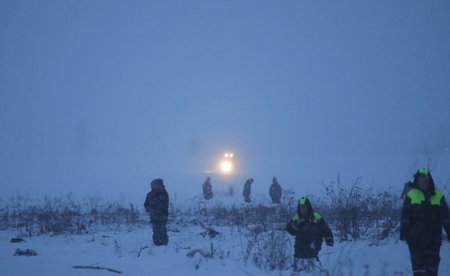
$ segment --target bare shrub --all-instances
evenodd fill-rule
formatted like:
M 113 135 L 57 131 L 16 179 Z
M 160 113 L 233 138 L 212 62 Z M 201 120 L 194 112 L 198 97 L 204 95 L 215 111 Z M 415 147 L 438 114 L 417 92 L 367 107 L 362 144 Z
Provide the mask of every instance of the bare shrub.
M 1 225 L 2 229 L 12 228 L 17 230 L 19 236 L 29 236 L 45 234 L 52 234 L 56 235 L 69 233 L 74 234 L 80 234 L 87 231 L 88 227 L 95 224 L 135 224 L 139 222 L 139 212 L 131 203 L 129 209 L 116 202 L 103 207 L 97 202 L 90 201 L 90 204 L 84 206 L 80 203 L 76 203 L 71 194 L 64 197 L 55 198 L 45 197 L 42 202 L 34 202 L 28 198 L 18 195 L 12 198 L 0 209 Z M 86 208 L 87 207 L 92 207 L 92 209 Z
M 17 195 L 8 201 L 0 200 L 0 229 L 16 229 L 19 236 L 29 236 L 49 233 L 53 234 L 74 233 L 82 233 L 97 225 L 139 225 L 148 223 L 148 213 L 139 211 L 133 204 L 125 203 L 121 200 L 113 202 L 105 202 L 99 197 L 91 197 L 78 202 L 70 195 L 65 197 L 55 198 L 46 197 L 43 201 L 34 201 L 22 195 Z M 320 197 L 309 195 L 313 202 L 314 209 L 318 211 L 341 240 L 360 239 L 367 238 L 379 240 L 387 238 L 397 234 L 398 230 L 401 202 L 396 194 L 388 190 L 376 192 L 372 189 L 363 189 L 360 185 L 360 178 L 356 178 L 348 189 L 342 183 L 338 173 L 337 180 L 325 186 L 326 196 Z M 257 248 L 265 248 L 260 243 L 270 231 L 280 231 L 284 233 L 284 229 L 291 216 L 296 212 L 298 199 L 293 191 L 286 189 L 283 193 L 282 201 L 278 204 L 272 204 L 263 201 L 246 204 L 233 203 L 228 205 L 223 202 L 215 200 L 204 201 L 199 195 L 190 201 L 177 200 L 176 195 L 171 202 L 169 210 L 169 223 L 182 226 L 199 225 L 206 227 L 219 226 L 228 226 L 241 231 L 245 251 L 252 252 Z M 248 252 L 247 260 L 251 257 Z
M 361 224 L 362 214 L 367 208 L 367 203 L 364 199 L 364 195 L 362 189 L 359 185 L 360 178 L 356 178 L 352 185 L 349 189 L 342 187 L 340 179 L 340 174 L 338 173 L 336 182 L 333 182 L 325 186 L 326 193 L 331 202 L 326 216 L 329 223 L 333 224 L 338 233 L 338 237 L 342 240 L 347 240 L 351 237 L 354 239 L 359 239 L 361 235 Z
M 336 182 L 332 182 L 325 186 L 326 193 L 329 200 L 329 204 L 323 204 L 319 206 L 325 217 L 330 225 L 337 233 L 338 237 L 342 240 L 369 238 L 384 239 L 398 232 L 398 228 L 400 217 L 400 206 L 398 196 L 390 191 L 384 191 L 375 193 L 373 189 L 363 189 L 360 185 L 360 177 L 356 178 L 350 188 L 344 188 L 341 184 L 340 175 L 338 174 Z
M 262 269 L 273 270 L 283 270 L 289 268 L 292 257 L 292 245 L 291 240 L 283 231 L 271 230 L 273 231 L 264 232 L 262 238 L 256 243 L 254 252 L 252 258 L 254 264 L 258 267 Z

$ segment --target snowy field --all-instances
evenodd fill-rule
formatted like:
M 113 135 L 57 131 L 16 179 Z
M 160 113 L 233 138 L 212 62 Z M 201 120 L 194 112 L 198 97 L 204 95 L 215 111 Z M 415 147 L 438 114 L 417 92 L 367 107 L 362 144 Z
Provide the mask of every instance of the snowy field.
M 291 212 L 290 208 L 272 205 L 267 202 L 246 204 L 234 199 L 222 197 L 207 203 L 198 198 L 188 201 L 179 199 L 176 206 L 171 205 L 168 228 L 169 242 L 168 247 L 156 247 L 152 244 L 151 229 L 147 215 L 141 208 L 132 209 L 140 215 L 134 222 L 101 221 L 86 225 L 86 229 L 78 232 L 64 232 L 56 235 L 52 232 L 28 235 L 22 227 L 8 227 L 0 232 L 0 275 L 116 275 L 118 271 L 123 275 L 292 275 L 291 268 L 294 238 L 282 230 L 287 222 L 281 211 Z M 339 241 L 335 225 L 329 224 L 335 234 L 335 247 L 323 246 L 319 256 L 323 268 L 331 275 L 412 275 L 408 251 L 406 244 L 397 240 L 399 235 L 394 232 L 387 238 L 377 239 L 366 235 L 353 241 Z M 26 207 L 26 201 L 17 201 L 8 205 L 10 218 L 14 208 L 16 213 L 26 213 L 26 210 L 44 210 L 46 205 L 49 210 L 84 209 L 68 199 L 50 204 L 48 200 L 40 205 L 30 205 Z M 441 248 L 441 262 L 439 275 L 450 275 L 450 243 L 445 242 Z M 115 208 L 95 206 L 100 211 L 95 215 L 106 214 L 110 216 L 128 215 L 122 207 Z M 36 251 L 37 256 L 14 256 L 16 249 L 31 249 Z M 91 211 L 75 217 L 75 221 L 93 219 L 85 214 L 93 214 Z M 10 239 L 22 236 L 26 242 L 11 244 Z M 297 275 L 327 275 L 316 271 Z M 74 268 L 74 266 L 89 266 L 92 268 Z M 287 201 L 286 206 L 296 206 Z M 217 236 L 208 228 L 217 231 Z M 6 217 L 5 206 L 2 217 Z
M 264 270 L 257 267 L 251 262 L 244 263 L 243 241 L 234 227 L 220 227 L 216 228 L 221 234 L 213 238 L 202 235 L 205 231 L 201 226 L 186 227 L 170 225 L 169 230 L 170 241 L 168 247 L 154 247 L 151 242 L 151 226 L 117 229 L 101 229 L 87 234 L 54 236 L 47 235 L 27 238 L 25 243 L 10 243 L 10 239 L 15 236 L 13 231 L 4 231 L 0 233 L 0 275 L 115 275 L 112 271 L 93 269 L 76 269 L 72 266 L 94 266 L 105 267 L 120 271 L 125 275 L 204 275 L 291 275 L 290 270 Z M 337 242 L 334 247 L 323 247 L 320 257 L 323 266 L 333 275 L 412 275 L 406 244 L 391 240 L 373 246 L 370 241 L 344 242 Z M 445 243 L 441 249 L 441 258 L 440 275 L 450 275 L 450 243 Z M 28 248 L 37 251 L 37 257 L 12 256 L 17 248 L 24 249 Z M 292 252 L 293 237 L 285 246 Z M 212 244 L 213 256 L 209 256 Z M 308 273 L 312 275 L 322 275 L 319 273 Z

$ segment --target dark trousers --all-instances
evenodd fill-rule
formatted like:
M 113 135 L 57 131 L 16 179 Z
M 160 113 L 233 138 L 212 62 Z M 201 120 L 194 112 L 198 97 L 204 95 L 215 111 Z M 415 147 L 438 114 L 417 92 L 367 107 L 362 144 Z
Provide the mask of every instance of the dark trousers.
M 166 223 L 164 222 L 154 222 L 152 223 L 153 229 L 153 234 L 152 239 L 153 237 L 153 243 L 157 246 L 167 245 L 168 243 L 168 239 Z
M 438 276 L 438 269 L 440 261 L 439 250 L 440 252 L 440 245 L 430 245 L 423 247 L 419 247 L 408 244 L 412 266 L 414 276 Z

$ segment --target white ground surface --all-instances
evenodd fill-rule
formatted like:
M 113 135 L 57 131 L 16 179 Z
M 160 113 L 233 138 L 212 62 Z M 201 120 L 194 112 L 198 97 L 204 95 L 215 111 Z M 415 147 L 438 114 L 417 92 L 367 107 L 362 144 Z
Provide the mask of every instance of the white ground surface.
M 122 271 L 122 275 L 234 275 L 292 275 L 290 270 L 265 271 L 258 268 L 250 262 L 246 265 L 243 259 L 243 241 L 234 227 L 216 227 L 222 234 L 212 239 L 199 234 L 205 230 L 197 226 L 185 227 L 169 224 L 170 241 L 168 247 L 154 247 L 151 242 L 151 225 L 144 227 L 122 227 L 118 229 L 97 229 L 81 235 L 53 236 L 39 236 L 27 238 L 25 243 L 10 243 L 10 239 L 16 235 L 14 231 L 0 231 L 0 275 L 119 275 L 106 270 L 74 269 L 74 265 L 88 265 L 106 267 Z M 320 256 L 323 266 L 333 275 L 411 275 L 407 246 L 403 243 L 390 240 L 371 246 L 371 241 L 337 242 L 334 247 L 323 247 Z M 441 258 L 440 275 L 450 275 L 450 244 L 445 242 L 441 249 Z M 193 258 L 187 257 L 187 253 L 194 249 L 210 252 L 212 242 L 216 253 L 213 259 L 201 257 L 198 253 Z M 12 256 L 17 248 L 36 250 L 38 255 L 34 257 Z M 290 248 L 293 244 L 287 244 Z M 141 250 L 145 246 L 149 247 Z

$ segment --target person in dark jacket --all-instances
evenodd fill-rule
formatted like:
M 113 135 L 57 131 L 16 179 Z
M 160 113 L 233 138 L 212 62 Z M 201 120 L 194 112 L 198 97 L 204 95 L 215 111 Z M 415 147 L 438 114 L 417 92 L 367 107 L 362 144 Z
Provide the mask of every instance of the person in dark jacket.
M 319 213 L 313 211 L 312 205 L 307 197 L 302 197 L 299 201 L 297 207 L 297 211 L 291 218 L 286 227 L 286 231 L 295 237 L 295 243 L 294 247 L 295 251 L 294 258 L 294 263 L 293 267 L 295 271 L 308 270 L 315 266 L 315 262 L 319 262 L 318 253 L 320 252 L 323 240 L 324 240 L 328 246 L 333 246 L 334 242 L 333 235 L 329 227 L 325 221 L 320 215 Z
M 169 198 L 168 194 L 164 186 L 163 179 L 158 178 L 151 181 L 151 191 L 147 194 L 144 206 L 146 210 L 149 214 L 153 229 L 153 243 L 157 246 L 168 245 L 168 238 L 166 225 L 168 220 Z
M 449 239 L 450 231 L 450 220 L 448 207 L 443 193 L 435 187 L 433 179 L 429 170 L 425 168 L 421 168 L 415 173 L 413 182 L 410 189 L 406 195 L 403 206 L 401 215 L 400 236 L 400 240 L 407 242 L 413 271 L 413 275 L 438 275 L 438 271 L 440 260 L 440 248 L 442 241 L 442 228 L 444 228 Z
M 248 178 L 250 179 L 247 179 L 244 185 L 243 194 L 244 199 L 247 203 L 251 202 L 250 196 L 251 192 L 251 186 L 253 182 L 253 178 Z
M 205 181 L 202 186 L 204 200 L 208 200 L 213 198 L 213 194 L 211 182 L 210 183 L 211 179 L 210 177 L 207 177 Z
M 273 203 L 275 204 L 280 203 L 281 198 L 282 194 L 282 189 L 279 183 L 278 182 L 276 177 L 273 177 L 272 184 L 271 184 L 269 193 Z

